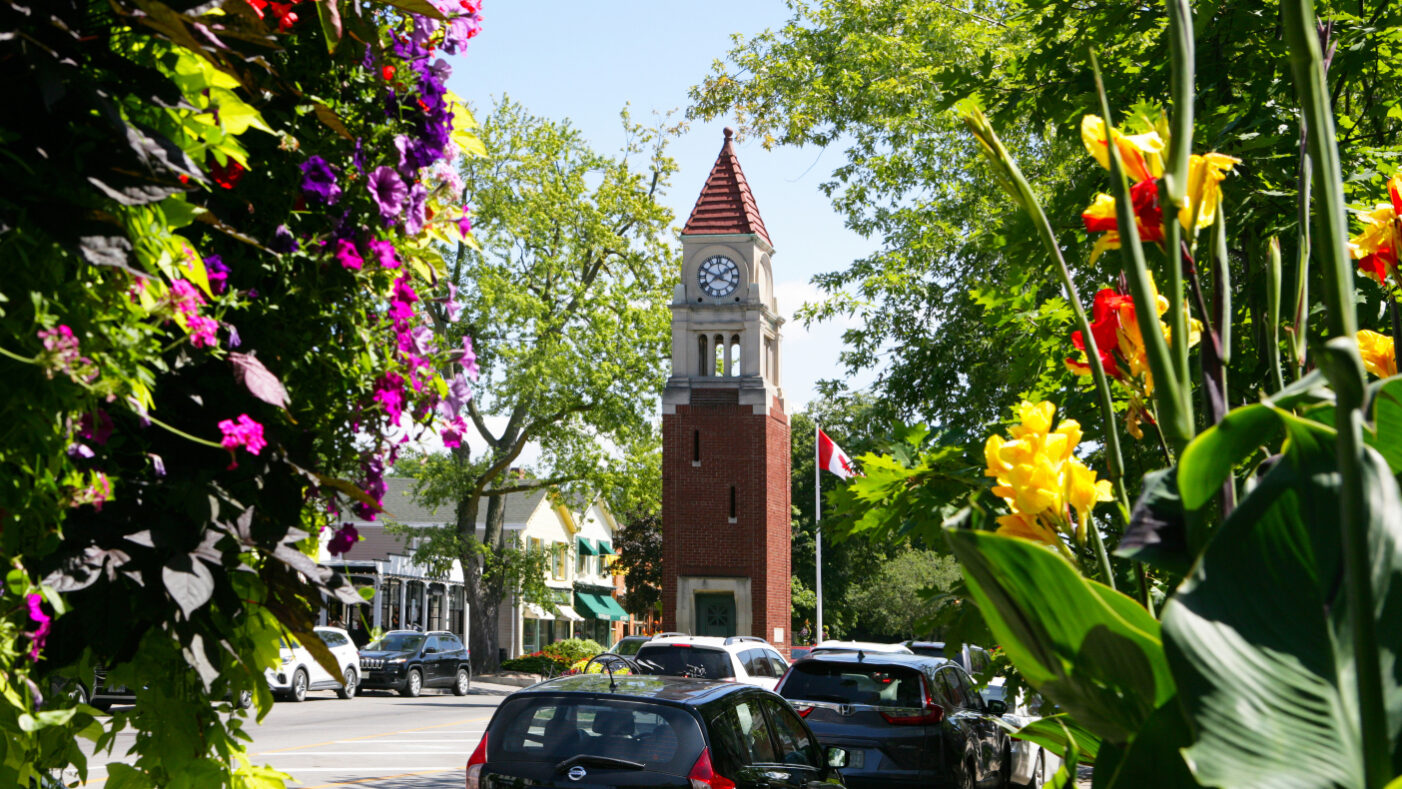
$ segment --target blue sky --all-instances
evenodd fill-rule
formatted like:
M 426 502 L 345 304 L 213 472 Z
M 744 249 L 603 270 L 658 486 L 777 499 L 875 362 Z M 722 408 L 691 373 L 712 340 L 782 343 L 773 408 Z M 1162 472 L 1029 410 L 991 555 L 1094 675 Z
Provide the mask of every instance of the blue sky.
M 450 87 L 481 111 L 506 94 L 536 115 L 571 120 L 597 151 L 616 152 L 625 142 L 618 112 L 628 103 L 636 121 L 649 121 L 653 111 L 686 110 L 688 89 L 702 80 L 715 60 L 725 57 L 733 32 L 749 36 L 783 24 L 790 12 L 780 0 L 715 0 L 705 3 L 648 0 L 567 3 L 554 0 L 485 0 L 483 30 L 464 55 L 454 58 Z M 809 282 L 815 274 L 842 268 L 873 250 L 875 244 L 846 229 L 818 186 L 842 160 L 840 149 L 764 150 L 758 142 L 746 140 L 737 147 L 739 158 L 775 247 L 774 267 L 780 311 L 790 318 L 798 305 L 819 295 Z M 836 376 L 842 325 L 824 325 L 806 329 L 791 320 L 784 328 L 783 385 L 790 414 L 800 409 L 813 397 L 815 381 Z M 681 167 L 664 199 L 683 224 L 722 145 L 723 120 L 710 122 L 696 122 L 668 148 Z

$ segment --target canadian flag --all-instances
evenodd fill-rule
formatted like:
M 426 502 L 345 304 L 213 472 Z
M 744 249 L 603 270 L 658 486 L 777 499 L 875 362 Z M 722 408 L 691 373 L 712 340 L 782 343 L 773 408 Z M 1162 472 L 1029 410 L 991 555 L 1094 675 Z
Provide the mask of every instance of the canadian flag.
M 848 456 L 820 429 L 818 433 L 818 459 L 819 467 L 832 473 L 844 479 L 859 475 Z

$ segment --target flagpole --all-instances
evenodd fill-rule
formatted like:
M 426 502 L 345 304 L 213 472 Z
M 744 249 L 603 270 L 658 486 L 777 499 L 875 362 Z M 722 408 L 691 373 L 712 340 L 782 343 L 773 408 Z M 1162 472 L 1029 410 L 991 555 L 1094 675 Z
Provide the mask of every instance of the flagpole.
M 815 441 L 814 445 L 815 455 L 815 540 L 816 600 L 816 632 L 814 636 L 814 643 L 823 640 L 824 635 L 823 614 L 822 567 L 821 512 L 821 475 L 820 428 L 815 418 Z

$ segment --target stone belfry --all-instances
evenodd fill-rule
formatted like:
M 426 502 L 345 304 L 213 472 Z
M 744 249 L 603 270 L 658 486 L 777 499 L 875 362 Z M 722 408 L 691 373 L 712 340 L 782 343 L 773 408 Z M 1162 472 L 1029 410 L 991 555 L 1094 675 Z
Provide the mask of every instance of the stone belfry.
M 665 628 L 700 635 L 754 635 L 786 648 L 790 643 L 790 434 L 780 381 L 782 319 L 774 297 L 773 247 L 732 145 L 733 130 L 725 129 L 723 146 L 681 235 L 683 250 L 682 273 L 672 301 L 672 369 L 663 397 L 663 619 Z

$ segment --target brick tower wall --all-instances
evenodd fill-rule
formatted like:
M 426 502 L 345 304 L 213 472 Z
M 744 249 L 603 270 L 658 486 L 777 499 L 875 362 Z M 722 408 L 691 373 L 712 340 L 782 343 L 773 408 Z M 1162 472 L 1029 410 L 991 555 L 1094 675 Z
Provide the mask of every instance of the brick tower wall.
M 665 630 L 676 630 L 678 576 L 749 577 L 752 597 L 752 628 L 749 634 L 773 641 L 775 628 L 782 628 L 781 646 L 790 645 L 791 561 L 790 441 L 789 422 L 777 397 L 766 415 L 755 415 L 751 407 L 738 405 L 735 391 L 693 390 L 693 404 L 676 406 L 676 413 L 663 415 L 663 614 Z M 736 524 L 729 523 L 731 485 L 736 487 Z M 694 431 L 700 431 L 700 464 L 693 465 Z

